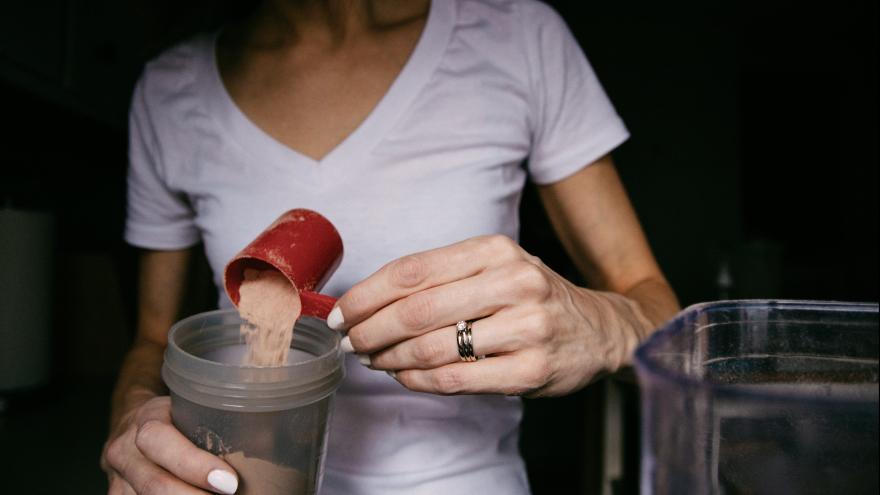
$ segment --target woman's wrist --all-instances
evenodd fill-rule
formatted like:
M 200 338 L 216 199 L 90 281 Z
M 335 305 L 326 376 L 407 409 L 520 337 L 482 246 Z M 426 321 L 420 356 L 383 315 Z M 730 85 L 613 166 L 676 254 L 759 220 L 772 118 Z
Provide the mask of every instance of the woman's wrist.
M 651 334 L 655 326 L 640 303 L 634 299 L 618 293 L 580 288 L 589 302 L 586 309 L 585 314 L 588 321 L 588 328 L 603 333 L 611 345 L 604 351 L 605 361 L 602 374 L 611 374 L 631 364 L 633 354 L 638 345 Z

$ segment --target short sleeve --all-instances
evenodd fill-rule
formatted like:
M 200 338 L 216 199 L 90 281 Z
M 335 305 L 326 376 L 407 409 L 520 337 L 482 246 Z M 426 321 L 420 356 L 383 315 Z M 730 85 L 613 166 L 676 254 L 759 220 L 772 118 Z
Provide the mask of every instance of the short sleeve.
M 127 179 L 127 210 L 124 237 L 129 244 L 149 249 L 180 249 L 194 245 L 199 241 L 199 233 L 194 222 L 194 214 L 184 195 L 169 186 L 160 153 L 156 130 L 152 121 L 142 78 L 134 91 L 129 118 L 129 167 Z
M 600 83 L 594 71 L 573 35 L 559 14 L 543 3 L 530 0 L 522 4 L 521 14 L 531 81 L 531 122 L 532 142 L 529 160 L 529 171 L 535 183 L 546 184 L 558 181 L 574 173 L 608 153 L 626 140 L 630 135 Z

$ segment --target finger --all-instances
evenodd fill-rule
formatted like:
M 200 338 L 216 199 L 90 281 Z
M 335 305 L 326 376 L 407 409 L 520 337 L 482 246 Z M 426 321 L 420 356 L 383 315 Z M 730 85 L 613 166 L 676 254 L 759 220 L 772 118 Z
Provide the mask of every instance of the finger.
M 490 270 L 462 280 L 427 289 L 399 300 L 383 308 L 366 320 L 351 328 L 347 335 L 354 349 L 359 353 L 372 353 L 396 343 L 454 323 L 462 319 L 476 319 L 496 312 L 508 302 L 505 296 L 504 280 L 496 270 Z
M 473 322 L 471 328 L 474 356 L 485 356 L 512 352 L 541 343 L 548 332 L 546 321 L 541 311 L 531 311 L 521 308 L 511 308 Z M 371 368 L 383 370 L 419 369 L 430 369 L 461 361 L 458 349 L 456 326 L 448 326 L 402 342 L 371 355 Z
M 160 396 L 149 400 L 139 409 L 136 419 L 136 423 L 141 424 L 147 421 L 154 419 L 171 422 L 171 400 L 170 396 Z
M 524 259 L 527 255 L 515 242 L 505 236 L 484 236 L 472 238 L 452 245 L 407 256 L 388 263 L 372 275 L 354 286 L 340 298 L 327 321 L 332 328 L 338 329 L 351 328 L 388 304 L 413 293 L 475 275 L 490 267 L 514 260 Z
M 234 493 L 238 485 L 238 480 L 233 468 L 221 459 L 197 447 L 171 424 L 170 407 L 162 407 L 161 403 L 155 407 L 149 408 L 140 416 L 135 441 L 138 450 L 148 459 L 189 484 L 220 493 Z
M 134 490 L 124 479 L 117 475 L 112 475 L 110 478 L 109 488 L 108 491 L 108 495 L 136 495 L 136 492 Z
M 542 303 L 550 293 L 552 289 L 545 269 L 529 261 L 521 260 L 498 267 L 494 267 L 474 276 L 412 294 L 383 308 L 366 320 L 351 328 L 346 338 L 352 349 L 360 354 L 376 352 L 389 346 L 465 319 L 471 320 L 484 317 L 497 312 L 504 308 L 536 302 Z
M 137 495 L 171 495 L 175 494 L 186 495 L 206 495 L 207 493 L 176 478 L 149 461 L 139 453 L 133 453 L 119 472 Z
M 473 362 L 459 362 L 428 370 L 413 369 L 396 371 L 395 378 L 409 390 L 446 395 L 461 394 L 498 393 L 510 395 L 524 395 L 533 392 L 546 384 L 549 378 L 549 366 L 545 359 L 537 352 L 520 351 L 520 352 L 491 357 Z

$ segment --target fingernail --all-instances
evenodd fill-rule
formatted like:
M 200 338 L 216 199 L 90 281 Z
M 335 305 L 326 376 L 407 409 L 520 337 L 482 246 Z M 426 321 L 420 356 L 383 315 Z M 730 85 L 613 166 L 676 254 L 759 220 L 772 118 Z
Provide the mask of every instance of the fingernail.
M 226 494 L 233 494 L 236 492 L 238 485 L 237 477 L 232 473 L 228 471 L 218 469 L 214 469 L 208 474 L 207 481 L 214 489 Z
M 394 371 L 388 370 L 390 371 L 386 371 L 387 375 L 396 380 L 397 379 L 397 375 L 396 371 Z
M 341 340 L 340 345 L 341 350 L 346 353 L 353 353 L 354 349 L 348 336 L 346 336 Z
M 344 329 L 344 318 L 342 314 L 341 310 L 339 306 L 335 306 L 328 315 L 326 321 L 328 326 L 333 329 L 339 331 Z
M 371 359 L 369 355 L 365 354 L 358 354 L 357 356 L 360 363 L 366 367 L 370 367 L 371 365 Z

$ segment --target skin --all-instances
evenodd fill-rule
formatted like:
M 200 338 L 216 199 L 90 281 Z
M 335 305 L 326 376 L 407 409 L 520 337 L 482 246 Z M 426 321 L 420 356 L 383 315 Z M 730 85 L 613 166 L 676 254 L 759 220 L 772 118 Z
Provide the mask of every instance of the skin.
M 268 134 L 298 152 L 319 161 L 358 127 L 385 94 L 413 51 L 427 19 L 428 2 L 408 0 L 358 1 L 349 0 L 332 2 L 267 2 L 246 22 L 228 27 L 219 42 L 218 61 L 226 88 L 242 112 Z
M 242 111 L 254 122 L 278 140 L 314 159 L 321 159 L 364 120 L 395 79 L 414 48 L 426 20 L 428 2 L 405 0 L 345 0 L 315 1 L 276 0 L 263 2 L 253 16 L 227 28 L 218 45 L 218 61 L 225 86 Z M 135 344 L 125 358 L 113 396 L 110 434 L 102 452 L 101 466 L 108 474 L 110 494 L 180 494 L 216 492 L 207 482 L 208 473 L 215 469 L 235 472 L 226 462 L 197 448 L 176 430 L 170 422 L 170 402 L 159 373 L 169 328 L 178 319 L 190 253 L 183 251 L 145 251 L 141 258 L 137 336 Z
M 167 330 L 177 318 L 185 284 L 187 263 L 190 257 L 189 250 L 175 251 L 144 251 L 141 256 L 139 284 L 139 310 L 137 339 L 124 361 L 112 401 L 111 432 L 102 452 L 101 465 L 108 475 L 110 494 L 203 494 L 212 487 L 207 483 L 208 473 L 215 469 L 234 472 L 224 461 L 198 448 L 190 442 L 172 425 L 170 415 L 170 399 L 160 377 L 162 357 L 167 341 Z
M 351 289 L 338 301 L 351 344 L 358 352 L 371 355 L 373 368 L 396 371 L 397 380 L 412 390 L 447 394 L 476 392 L 555 396 L 579 389 L 598 376 L 623 367 L 637 343 L 678 309 L 675 297 L 656 264 L 609 157 L 563 180 L 540 188 L 541 198 L 561 239 L 592 287 L 575 287 L 509 240 L 498 236 L 478 238 L 394 261 Z M 319 161 L 363 121 L 390 86 L 412 52 L 426 21 L 427 2 L 406 0 L 286 1 L 264 1 L 252 17 L 226 29 L 218 47 L 218 61 L 225 86 L 242 111 L 257 125 L 285 145 Z M 170 422 L 170 402 L 159 374 L 169 327 L 178 319 L 190 253 L 183 251 L 144 251 L 141 258 L 137 339 L 123 364 L 112 401 L 111 431 L 101 457 L 102 468 L 108 473 L 110 494 L 186 494 L 213 491 L 206 478 L 213 469 L 235 472 L 221 459 L 195 447 Z M 491 357 L 474 363 L 459 363 L 452 324 L 461 318 L 474 319 L 475 352 Z
M 592 288 L 576 287 L 503 235 L 480 237 L 395 260 L 349 290 L 338 302 L 353 351 L 369 356 L 371 368 L 391 371 L 399 382 L 411 390 L 441 394 L 496 393 L 536 396 L 563 395 L 577 390 L 604 374 L 613 373 L 627 365 L 636 346 L 650 333 L 679 310 L 678 302 L 656 263 L 610 158 L 606 157 L 559 182 L 539 188 L 540 195 L 558 235 Z M 489 357 L 472 363 L 461 362 L 455 344 L 455 322 L 461 319 L 478 320 L 473 323 L 475 355 Z

